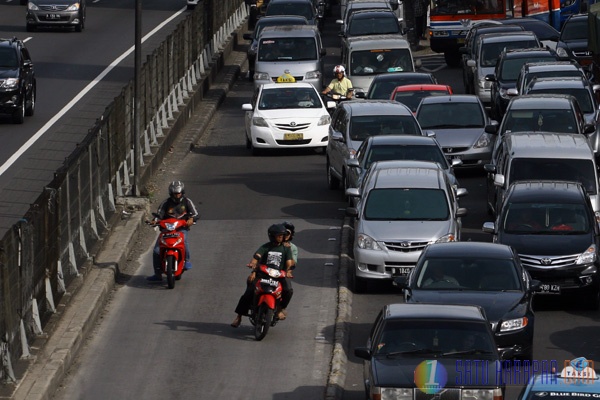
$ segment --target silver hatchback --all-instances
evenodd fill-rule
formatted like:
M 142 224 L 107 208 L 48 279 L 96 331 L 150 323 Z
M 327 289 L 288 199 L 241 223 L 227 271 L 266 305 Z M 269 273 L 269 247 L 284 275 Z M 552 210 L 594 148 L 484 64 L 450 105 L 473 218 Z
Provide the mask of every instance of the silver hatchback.
M 373 163 L 365 176 L 360 189 L 352 188 L 346 190 L 346 195 L 359 198 L 356 207 L 347 207 L 346 214 L 354 218 L 355 235 L 353 248 L 355 265 L 351 274 L 351 287 L 356 292 L 363 292 L 367 290 L 368 280 L 391 280 L 395 277 L 408 274 L 414 267 L 422 251 L 428 244 L 456 241 L 460 240 L 461 218 L 468 210 L 459 207 L 457 198 L 468 194 L 465 188 L 456 189 L 451 183 L 446 172 L 437 163 L 424 161 L 398 160 L 395 161 L 382 161 Z

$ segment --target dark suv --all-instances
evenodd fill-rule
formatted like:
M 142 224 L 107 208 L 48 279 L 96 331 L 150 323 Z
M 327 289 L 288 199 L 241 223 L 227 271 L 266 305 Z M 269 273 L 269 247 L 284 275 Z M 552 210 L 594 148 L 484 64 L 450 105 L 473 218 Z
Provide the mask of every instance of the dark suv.
M 582 66 L 586 66 L 592 64 L 592 55 L 588 48 L 588 13 L 582 14 L 572 15 L 563 25 L 557 46 L 557 52 L 560 57 L 567 57 L 576 61 Z
M 28 51 L 21 40 L 14 38 L 12 39 L 0 39 L 0 113 L 12 115 L 12 122 L 20 124 L 24 122 L 24 117 L 33 115 L 35 106 L 36 88 L 36 83 L 33 65 Z
M 509 187 L 495 223 L 487 221 L 483 227 L 483 231 L 494 234 L 494 242 L 514 246 L 522 263 L 533 279 L 541 281 L 539 293 L 556 295 L 569 293 L 578 294 L 581 298 L 580 304 L 589 309 L 598 309 L 600 302 L 598 272 L 600 265 L 598 254 L 600 243 L 600 231 L 589 195 L 580 183 L 563 181 L 517 181 Z

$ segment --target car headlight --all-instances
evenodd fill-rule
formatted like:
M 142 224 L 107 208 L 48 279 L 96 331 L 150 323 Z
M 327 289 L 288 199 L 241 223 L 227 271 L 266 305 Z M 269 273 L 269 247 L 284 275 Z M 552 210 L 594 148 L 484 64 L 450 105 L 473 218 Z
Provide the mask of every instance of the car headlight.
M 377 250 L 382 250 L 382 249 L 379 245 L 376 240 L 365 234 L 359 234 L 358 237 L 357 241 L 357 245 L 360 249 Z
M 373 387 L 373 394 L 375 395 L 379 394 L 381 400 L 412 400 L 413 396 L 413 389 L 409 388 L 399 388 L 377 387 Z M 375 398 L 375 396 L 372 397 Z
M 593 244 L 581 254 L 578 257 L 575 263 L 579 265 L 582 264 L 587 264 L 592 263 L 596 261 L 596 246 Z
M 261 117 L 253 117 L 252 122 L 253 125 L 256 126 L 264 127 L 268 127 L 268 125 L 265 119 Z
M 254 80 L 259 80 L 257 81 L 266 80 L 270 80 L 269 74 L 268 73 L 256 72 L 254 74 Z
M 556 51 L 558 56 L 561 57 L 569 57 L 569 55 L 566 49 L 562 47 L 557 47 Z
M 79 3 L 77 3 L 70 5 L 67 9 L 67 11 L 75 11 L 79 10 L 80 6 Z
M 443 236 L 436 240 L 435 241 L 434 243 L 443 243 L 452 242 L 456 241 L 456 237 L 454 234 L 450 233 Z
M 7 89 L 13 89 L 17 88 L 19 83 L 19 79 L 17 78 L 9 78 L 5 80 L 2 86 L 3 87 Z
M 510 98 L 507 93 L 507 89 L 502 88 L 498 90 L 498 93 L 501 98 L 507 100 Z
M 318 122 L 318 126 L 329 125 L 331 121 L 331 119 L 330 115 L 325 115 L 321 116 Z
M 34 11 L 40 10 L 39 9 L 39 7 L 35 4 L 31 2 L 28 2 L 28 9 Z
M 461 400 L 494 400 L 494 398 L 502 399 L 502 392 L 500 388 L 495 388 L 493 389 L 463 389 L 461 393 Z
M 483 133 L 479 138 L 473 147 L 476 148 L 484 148 L 490 146 L 492 142 L 489 134 L 485 133 Z
M 306 79 L 320 79 L 321 77 L 321 72 L 319 71 L 312 71 L 307 73 L 306 74 Z
M 491 82 L 484 79 L 480 79 L 478 82 L 480 90 L 481 89 L 487 90 L 491 89 Z
M 528 318 L 526 317 L 521 317 L 523 318 L 519 318 L 507 320 L 502 322 L 500 328 L 500 332 L 507 332 L 521 329 L 527 326 L 528 322 Z

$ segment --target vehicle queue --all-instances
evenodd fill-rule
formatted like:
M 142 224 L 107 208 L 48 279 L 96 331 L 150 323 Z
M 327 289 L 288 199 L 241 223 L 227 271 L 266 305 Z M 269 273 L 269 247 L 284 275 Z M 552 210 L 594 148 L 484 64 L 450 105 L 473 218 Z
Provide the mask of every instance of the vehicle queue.
M 328 72 L 314 69 L 303 74 L 283 69 L 278 77 L 271 71 L 264 86 L 255 81 L 264 77 L 258 67 L 249 66 L 257 87 L 251 104 L 246 104 L 246 145 L 257 155 L 257 149 L 315 146 L 315 140 L 303 135 L 314 125 L 328 129 L 328 135 L 316 137 L 326 154 L 326 173 L 330 190 L 341 186 L 351 205 L 346 212 L 354 221 L 354 264 L 349 273 L 353 292 L 368 292 L 370 280 L 394 280 L 404 293 L 406 302 L 454 304 L 446 318 L 470 312 L 464 307 L 475 304 L 488 319 L 487 332 L 478 332 L 470 347 L 459 349 L 458 343 L 442 345 L 441 335 L 423 344 L 424 330 L 403 339 L 398 349 L 387 351 L 385 318 L 379 317 L 365 349 L 356 350 L 365 365 L 365 394 L 369 399 L 415 398 L 417 381 L 394 379 L 394 375 L 405 375 L 406 364 L 414 366 L 424 359 L 443 361 L 458 354 L 467 358 L 492 352 L 497 359 L 533 363 L 534 316 L 531 298 L 544 295 L 577 296 L 586 307 L 596 311 L 600 306 L 599 278 L 600 216 L 592 200 L 598 195 L 596 171 L 591 174 L 593 182 L 585 181 L 577 171 L 598 169 L 589 136 L 599 128 L 598 120 L 583 119 L 575 93 L 548 90 L 536 100 L 543 106 L 512 115 L 532 122 L 531 128 L 506 127 L 505 112 L 520 94 L 511 89 L 531 65 L 567 63 L 578 70 L 576 78 L 595 95 L 600 88 L 589 81 L 589 73 L 573 60 L 566 60 L 551 49 L 544 48 L 534 33 L 517 29 L 519 33 L 490 32 L 479 36 L 463 59 L 464 77 L 473 76 L 474 81 L 465 82 L 465 88 L 481 88 L 468 95 L 454 96 L 445 92 L 437 102 L 433 91 L 421 96 L 415 112 L 417 124 L 410 128 L 399 120 L 385 129 L 381 127 L 387 116 L 380 113 L 389 103 L 402 102 L 402 85 L 419 84 L 419 80 L 391 84 L 378 101 L 369 96 L 377 79 L 404 74 L 395 67 L 384 68 L 390 49 L 379 47 L 376 35 L 390 35 L 376 30 L 362 32 L 373 45 L 363 66 L 359 58 L 352 57 L 343 33 L 341 43 L 345 70 L 373 76 L 371 88 L 356 88 L 355 99 L 338 105 L 316 97 L 321 87 L 310 90 L 310 107 L 290 91 L 307 87 L 305 81 L 318 76 L 326 87 Z M 488 191 L 495 201 L 489 212 L 496 220 L 482 229 L 494 234 L 494 244 L 482 251 L 479 243 L 464 242 L 454 249 L 450 243 L 460 241 L 461 218 L 468 210 L 459 206 L 459 199 L 468 193 L 443 170 L 449 166 L 395 150 L 393 139 L 386 154 L 384 141 L 376 159 L 368 159 L 363 141 L 372 136 L 418 135 L 436 138 L 451 165 L 486 171 Z M 540 142 L 556 151 L 527 168 L 506 161 L 514 152 L 505 148 L 512 142 L 522 142 L 525 149 Z M 516 190 L 513 186 L 527 184 L 528 207 L 540 214 L 536 224 L 526 221 L 513 202 L 523 200 L 505 195 Z M 564 113 L 548 130 L 543 128 L 544 119 L 552 120 L 544 106 L 559 94 L 576 106 L 557 110 Z M 476 386 L 453 390 L 452 398 L 469 399 L 503 398 L 501 393 Z M 259 114 L 264 109 L 268 91 L 278 89 L 291 99 L 286 105 L 276 105 L 268 121 Z M 286 38 L 282 30 L 279 37 L 258 38 L 257 53 Z M 301 114 L 304 107 L 320 109 L 316 124 L 303 123 Z M 270 66 L 284 68 L 295 56 L 277 55 Z M 499 231 L 520 235 L 522 239 L 501 245 Z M 545 238 L 546 245 L 518 246 L 536 236 Z M 576 161 L 559 148 L 582 147 Z M 470 329 L 456 325 L 455 338 L 467 336 Z M 497 342 L 494 350 L 478 344 L 491 338 Z M 571 116 L 575 127 L 556 128 Z M 561 81 L 563 74 L 549 74 L 543 79 Z M 570 398 L 564 388 L 549 396 Z M 485 64 L 493 67 L 482 75 L 476 66 Z M 565 378 L 565 370 L 550 372 L 554 378 Z M 592 109 L 598 112 L 597 96 L 591 96 Z M 255 133 L 261 126 L 266 139 L 261 140 Z M 339 22 L 343 25 L 353 17 L 345 14 Z M 405 69 L 407 77 L 416 69 L 414 64 Z M 370 17 L 374 24 L 381 12 L 373 12 Z M 484 104 L 493 118 L 481 114 Z M 379 8 L 388 2 L 370 0 Z M 293 134 L 283 132 L 284 126 L 293 127 Z M 532 88 L 538 79 L 532 78 L 526 89 Z M 374 362 L 381 357 L 398 362 Z M 588 387 L 580 393 L 600 393 Z M 529 398 L 532 389 L 528 388 L 521 398 Z M 453 107 L 472 103 L 473 109 Z M 411 110 L 399 110 L 398 115 L 412 114 Z M 399 42 L 407 31 L 398 29 Z M 364 116 L 371 118 L 364 130 Z M 498 125 L 507 129 L 499 136 Z M 456 111 L 444 119 L 443 112 Z M 555 164 L 559 158 L 567 158 L 562 164 Z M 381 61 L 381 69 L 370 65 Z M 588 378 L 596 385 L 596 374 Z M 319 55 L 320 38 L 315 38 Z M 568 197 L 568 190 L 580 195 Z M 331 119 L 322 111 L 330 109 Z M 569 162 L 580 167 L 566 168 Z M 361 7 L 358 15 L 368 15 Z M 418 325 L 418 315 L 410 322 Z M 576 240 L 580 245 L 566 246 Z M 404 151 L 413 145 L 404 143 Z M 532 154 L 522 162 L 531 162 Z M 471 153 L 478 154 L 473 163 Z M 432 75 L 429 82 L 438 83 Z M 452 253 L 456 259 L 446 259 Z

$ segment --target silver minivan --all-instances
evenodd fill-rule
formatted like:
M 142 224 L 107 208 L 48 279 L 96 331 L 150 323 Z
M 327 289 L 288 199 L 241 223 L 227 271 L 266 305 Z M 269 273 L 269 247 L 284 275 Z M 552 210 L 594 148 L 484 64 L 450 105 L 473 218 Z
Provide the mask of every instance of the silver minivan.
M 287 26 L 275 26 L 267 27 L 260 33 L 254 71 L 254 82 L 255 88 L 263 84 L 276 82 L 278 77 L 286 73 L 292 75 L 296 82 L 305 82 L 313 84 L 317 90 L 321 90 L 323 86 L 323 68 L 326 51 L 322 44 L 321 36 L 317 27 L 309 25 L 291 25 Z
M 351 274 L 351 287 L 356 292 L 366 291 L 368 280 L 391 280 L 395 277 L 408 274 L 414 267 L 422 251 L 428 244 L 435 243 L 456 241 L 460 240 L 461 217 L 466 215 L 467 210 L 458 206 L 458 197 L 468 194 L 465 188 L 453 188 L 446 172 L 436 162 L 403 160 L 373 162 L 363 180 L 360 188 L 351 188 L 346 190 L 346 195 L 359 198 L 356 207 L 348 207 L 345 213 L 355 219 L 355 232 L 353 252 L 355 265 Z

